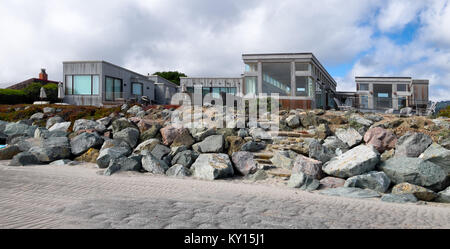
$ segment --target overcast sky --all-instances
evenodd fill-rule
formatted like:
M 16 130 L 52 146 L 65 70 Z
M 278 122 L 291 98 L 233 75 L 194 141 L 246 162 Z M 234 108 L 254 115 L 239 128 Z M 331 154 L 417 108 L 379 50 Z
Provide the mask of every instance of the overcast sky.
M 62 61 L 85 60 L 105 60 L 143 74 L 166 70 L 179 70 L 190 76 L 239 76 L 243 72 L 242 53 L 302 52 L 313 52 L 338 83 L 338 90 L 355 90 L 354 76 L 409 76 L 430 80 L 430 98 L 434 100 L 450 100 L 450 0 L 374 0 L 231 0 L 227 1 L 209 0 L 101 0 L 78 1 L 72 0 L 0 0 L 0 88 L 36 76 L 41 68 L 46 68 L 50 79 L 62 81 Z

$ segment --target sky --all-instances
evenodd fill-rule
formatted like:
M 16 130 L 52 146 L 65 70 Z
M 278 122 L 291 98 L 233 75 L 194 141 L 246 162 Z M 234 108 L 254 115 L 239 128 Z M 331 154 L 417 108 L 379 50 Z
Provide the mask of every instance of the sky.
M 190 76 L 210 76 L 239 77 L 244 70 L 242 53 L 286 53 L 313 52 L 337 82 L 339 91 L 355 91 L 354 76 L 404 76 L 430 80 L 430 100 L 450 100 L 450 0 L 227 0 L 92 0 L 88 1 L 62 0 L 0 0 L 0 88 L 37 76 L 41 68 L 46 68 L 51 80 L 62 81 L 62 62 L 80 60 L 105 60 L 143 74 L 161 71 L 178 70 Z

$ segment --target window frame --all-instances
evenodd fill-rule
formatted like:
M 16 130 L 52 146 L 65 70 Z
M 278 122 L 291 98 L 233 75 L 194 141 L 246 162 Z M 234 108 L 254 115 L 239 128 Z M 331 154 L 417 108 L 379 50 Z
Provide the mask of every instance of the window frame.
M 105 86 L 105 101 L 114 101 L 118 99 L 124 99 L 123 92 L 123 85 L 124 87 L 123 79 L 106 75 L 105 76 L 105 82 L 104 80 Z M 107 78 L 109 78 L 113 80 L 113 96 L 112 100 L 107 100 L 106 97 L 106 86 Z M 120 97 L 116 98 L 114 90 L 115 88 L 115 80 L 120 80 L 121 84 L 120 85 Z
M 144 96 L 144 84 L 139 82 L 131 82 L 131 95 L 136 96 Z M 134 88 L 133 87 L 134 84 L 137 84 L 141 86 L 141 95 L 138 95 L 133 92 Z
M 65 95 L 78 96 L 100 96 L 100 75 L 98 74 L 68 74 L 66 75 L 65 76 Z M 91 83 L 91 87 L 90 94 L 74 94 L 74 82 L 75 76 L 90 76 Z M 94 76 L 97 76 L 99 80 L 98 83 L 98 94 L 94 94 Z M 67 81 L 68 77 L 67 79 L 68 76 L 71 80 L 71 91 L 69 94 L 67 86 L 68 85 Z

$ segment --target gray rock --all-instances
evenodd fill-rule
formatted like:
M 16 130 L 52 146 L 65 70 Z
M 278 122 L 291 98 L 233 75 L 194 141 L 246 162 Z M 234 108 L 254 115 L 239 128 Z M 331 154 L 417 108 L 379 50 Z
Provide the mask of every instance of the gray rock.
M 248 136 L 249 136 L 248 130 L 246 129 L 239 129 L 238 134 L 239 137 L 244 138 Z
M 208 128 L 205 127 L 201 128 L 193 128 L 189 129 L 190 132 L 192 136 L 195 140 L 197 142 L 203 141 L 206 138 L 213 135 L 216 135 L 216 129 L 214 128 Z
M 263 170 L 258 170 L 253 174 L 248 175 L 248 179 L 255 182 L 256 181 L 260 181 L 264 180 L 268 178 L 268 174 Z
M 266 148 L 266 144 L 264 142 L 260 142 L 250 141 L 242 145 L 240 150 L 242 151 L 257 152 L 265 149 Z
M 40 161 L 34 155 L 29 152 L 22 152 L 12 157 L 14 158 L 10 161 L 9 166 L 20 166 L 35 165 L 39 165 L 40 163 Z
M 379 122 L 383 120 L 384 118 L 381 116 L 374 114 L 365 114 L 364 117 L 365 118 L 375 123 L 375 122 Z
M 46 114 L 51 114 L 56 112 L 56 109 L 51 107 L 45 107 L 44 109 L 43 107 L 43 112 Z
M 290 178 L 288 183 L 288 187 L 295 188 L 300 188 L 301 190 L 312 191 L 317 189 L 321 185 L 320 184 L 319 180 L 310 177 L 302 173 L 294 173 L 296 174 L 292 174 Z
M 357 176 L 351 177 L 347 179 L 344 185 L 344 187 L 353 187 L 374 190 L 378 192 L 385 193 L 388 189 L 390 185 L 391 182 L 388 176 L 383 172 L 382 172 L 373 171 L 366 174 Z
M 292 170 L 292 174 L 295 174 L 302 173 L 314 179 L 315 179 L 319 180 L 323 178 L 324 174 L 322 170 L 322 162 L 306 157 L 302 155 L 299 155 L 295 158 Z
M 111 124 L 112 118 L 108 117 L 106 117 L 96 120 L 96 122 L 107 127 Z
M 68 159 L 60 159 L 62 160 L 58 160 L 50 163 L 49 165 L 62 166 L 71 166 L 80 164 L 80 162 L 73 161 Z
M 48 129 L 53 126 L 53 125 L 57 123 L 61 123 L 65 121 L 64 120 L 62 117 L 58 116 L 53 116 L 55 117 L 51 117 L 47 120 L 46 124 L 46 128 Z
M 138 129 L 134 123 L 125 118 L 121 118 L 112 122 L 112 128 L 113 134 L 114 134 L 123 130 L 127 128 L 133 128 Z
M 189 150 L 185 150 L 176 154 L 173 158 L 171 162 L 172 165 L 176 165 L 177 164 L 182 165 L 187 168 L 191 168 L 192 164 L 195 162 L 199 155 L 197 152 Z
M 41 113 L 40 112 L 33 114 L 30 118 L 30 120 L 35 121 L 44 119 L 45 116 L 44 113 Z
M 438 197 L 434 200 L 437 202 L 446 203 L 450 203 L 450 187 L 447 187 L 446 189 L 438 193 Z
M 403 136 L 398 139 L 396 145 L 396 151 L 395 156 L 417 157 L 427 149 L 433 142 L 431 138 L 427 135 L 422 133 L 418 133 L 408 132 Z
M 226 154 L 201 154 L 192 166 L 191 169 L 193 172 L 193 176 L 200 179 L 213 180 L 221 178 L 232 177 L 234 173 L 233 167 L 228 155 Z
M 373 121 L 367 119 L 358 115 L 359 114 L 352 114 L 349 119 L 350 122 L 355 122 L 360 125 L 368 127 L 372 125 L 373 123 Z
M 50 132 L 45 128 L 39 127 L 35 130 L 34 137 L 34 138 L 39 139 L 44 139 L 49 138 Z
M 335 196 L 345 197 L 352 198 L 371 198 L 380 197 L 381 195 L 377 192 L 369 189 L 351 188 L 344 187 L 340 187 L 338 188 L 332 188 L 320 191 L 319 193 L 324 195 Z
M 214 135 L 206 138 L 201 142 L 193 145 L 192 148 L 196 151 L 200 153 L 216 153 L 223 152 L 224 148 L 224 139 L 223 135 Z
M 132 128 L 126 128 L 124 129 L 119 131 L 115 133 L 113 133 L 113 138 L 115 139 L 122 140 L 128 143 L 128 144 L 131 148 L 135 148 L 137 145 L 139 139 L 140 133 L 138 129 Z
M 320 180 L 321 188 L 321 189 L 334 188 L 343 187 L 345 183 L 345 180 L 340 178 L 332 177 L 326 177 Z
M 55 131 L 60 131 L 67 132 L 71 124 L 71 122 L 63 122 L 59 123 L 56 123 L 53 125 L 48 129 L 50 132 Z
M 255 140 L 261 139 L 262 140 L 271 140 L 272 138 L 272 136 L 267 132 L 264 129 L 260 128 L 251 128 L 249 132 L 250 136 Z
M 350 147 L 353 147 L 361 143 L 363 138 L 359 132 L 352 128 L 344 129 L 338 128 L 335 133 L 336 137 L 345 143 Z
M 413 114 L 412 113 L 413 109 L 410 107 L 407 107 L 400 109 L 400 114 L 407 115 Z
M 270 160 L 274 166 L 287 169 L 290 170 L 293 168 L 294 162 L 298 154 L 294 152 L 289 150 L 290 151 L 279 151 L 275 152 L 273 156 Z
M 189 169 L 182 165 L 178 164 L 175 165 L 171 167 L 166 171 L 166 175 L 170 177 L 187 177 L 191 175 L 191 173 Z
M 72 154 L 76 156 L 76 157 L 81 155 L 88 151 L 91 148 L 100 148 L 102 145 L 104 141 L 97 133 L 89 133 L 85 132 L 75 137 L 70 141 L 71 149 Z
M 333 152 L 326 147 L 322 145 L 318 140 L 311 142 L 309 145 L 309 157 L 312 158 L 316 159 L 322 162 L 323 163 L 325 163 L 329 161 L 334 157 L 336 156 Z
M 30 136 L 28 137 L 34 136 L 34 132 L 37 127 L 34 127 L 34 129 L 31 128 L 33 127 L 25 124 L 15 123 L 8 123 L 6 125 L 3 133 L 10 137 L 13 136 Z
M 340 155 L 348 151 L 349 150 L 349 146 L 345 143 L 336 137 L 334 136 L 328 136 L 324 141 L 323 146 L 327 148 L 330 151 L 337 155 Z
M 127 110 L 127 114 L 130 114 L 135 116 L 140 112 L 144 111 L 143 108 L 137 105 L 134 106 Z
M 157 144 L 160 144 L 160 140 L 156 139 L 150 139 L 145 141 L 140 144 L 134 149 L 133 154 L 142 154 L 143 151 L 152 151 Z
M 375 167 L 379 161 L 379 153 L 371 146 L 361 145 L 356 147 L 341 155 L 334 158 L 323 166 L 322 170 L 329 175 L 344 178 L 350 177 L 363 174 L 371 171 L 375 169 Z
M 171 149 L 165 146 L 160 144 L 156 144 L 152 151 L 151 152 L 152 155 L 159 160 L 161 160 L 167 155 L 171 152 Z
M 300 120 L 298 116 L 296 115 L 290 115 L 290 116 L 286 118 L 286 123 L 290 128 L 295 129 L 299 127 L 300 127 L 301 123 L 300 125 Z
M 37 157 L 39 161 L 43 163 L 47 163 L 62 159 L 66 159 L 70 157 L 71 151 L 69 140 L 67 137 L 52 137 L 42 141 L 42 147 L 33 147 L 28 151 L 33 154 Z
M 65 131 L 61 130 L 56 130 L 52 131 L 49 131 L 48 137 L 46 138 L 59 137 L 67 137 L 68 135 L 69 134 Z
M 16 145 L 11 145 L 0 149 L 0 160 L 9 160 L 13 158 L 13 157 L 21 152 L 22 152 L 18 146 Z
M 415 203 L 419 200 L 412 194 L 386 194 L 382 196 L 381 201 L 385 202 L 398 203 Z
M 0 121 L 0 132 L 3 133 L 5 129 L 7 124 L 9 123 L 1 120 Z
M 392 194 L 413 194 L 417 199 L 425 201 L 430 201 L 434 200 L 437 196 L 435 192 L 423 187 L 408 183 L 402 183 L 395 185 L 392 189 Z
M 146 154 L 148 155 L 144 155 L 142 159 L 142 165 L 143 169 L 150 173 L 164 175 L 169 168 L 169 166 L 162 160 L 160 160 L 156 158 L 151 154 Z
M 246 176 L 255 173 L 258 167 L 258 165 L 254 158 L 253 154 L 249 152 L 243 151 L 239 151 L 241 152 L 236 152 L 232 154 L 232 161 L 234 164 L 236 171 L 240 173 L 241 175 Z
M 115 173 L 119 171 L 139 171 L 142 167 L 141 162 L 133 159 L 132 158 L 128 158 L 124 156 L 120 156 L 122 157 L 112 159 L 107 169 L 105 170 L 104 175 L 106 176 L 110 176 Z
M 79 119 L 74 122 L 73 131 L 76 132 L 82 130 L 89 130 L 94 129 L 100 124 L 96 122 L 97 121 L 83 119 Z
M 97 159 L 97 164 L 99 168 L 107 168 L 112 160 L 123 156 L 128 156 L 130 152 L 129 148 L 123 147 L 112 147 L 110 148 L 102 149 Z
M 450 150 L 448 150 L 438 144 L 434 143 L 423 152 L 419 157 L 420 158 L 426 161 L 429 161 L 433 163 L 438 165 L 446 171 L 449 176 L 450 174 Z
M 19 136 L 12 139 L 11 140 L 9 144 L 11 145 L 15 145 L 19 147 L 20 151 L 24 152 L 29 150 L 33 147 L 42 147 L 42 143 L 41 140 L 37 139 Z
M 439 166 L 431 162 L 418 158 L 398 157 L 394 157 L 384 162 L 379 166 L 382 171 L 389 177 L 394 184 L 404 183 L 405 182 L 439 191 L 446 187 L 447 181 L 447 173 Z

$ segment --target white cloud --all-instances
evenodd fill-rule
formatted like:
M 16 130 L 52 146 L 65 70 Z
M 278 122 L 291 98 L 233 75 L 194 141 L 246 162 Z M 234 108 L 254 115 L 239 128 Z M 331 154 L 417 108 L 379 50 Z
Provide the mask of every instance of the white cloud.
M 427 5 L 431 2 L 427 0 L 419 0 L 421 1 L 413 0 L 394 0 L 387 2 L 387 7 L 381 8 L 381 9 L 377 19 L 378 28 L 384 32 L 394 32 L 402 29 L 408 24 L 413 21 L 417 17 L 417 13 Z

